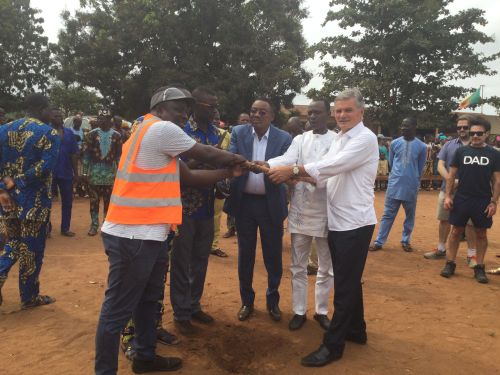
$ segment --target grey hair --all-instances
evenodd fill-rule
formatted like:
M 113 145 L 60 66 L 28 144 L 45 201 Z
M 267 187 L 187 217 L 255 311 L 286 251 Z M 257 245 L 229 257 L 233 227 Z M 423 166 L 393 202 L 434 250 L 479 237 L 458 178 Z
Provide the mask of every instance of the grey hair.
M 335 99 L 335 102 L 340 101 L 352 99 L 355 99 L 356 103 L 358 107 L 364 108 L 365 103 L 362 95 L 360 90 L 357 88 L 348 88 L 338 94 Z

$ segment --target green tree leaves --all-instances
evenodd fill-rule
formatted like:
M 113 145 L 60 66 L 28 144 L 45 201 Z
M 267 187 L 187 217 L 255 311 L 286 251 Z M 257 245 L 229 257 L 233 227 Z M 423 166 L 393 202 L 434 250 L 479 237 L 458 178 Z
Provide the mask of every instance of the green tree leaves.
M 496 73 L 485 64 L 499 57 L 499 53 L 489 56 L 474 52 L 474 45 L 492 42 L 491 38 L 475 28 L 486 23 L 482 10 L 471 8 L 452 15 L 447 8 L 452 0 L 374 0 L 370 1 L 356 0 L 333 0 L 324 25 L 334 21 L 347 30 L 344 35 L 325 38 L 312 49 L 322 57 L 341 57 L 341 62 L 332 63 L 325 59 L 323 63 L 325 84 L 320 92 L 312 90 L 309 95 L 322 95 L 333 97 L 346 86 L 360 86 L 368 104 L 375 123 L 395 129 L 402 118 L 411 113 L 422 114 L 423 125 L 436 126 L 447 121 L 449 112 L 457 107 L 458 101 L 467 90 L 449 82 L 479 74 L 491 75 Z
M 18 109 L 19 101 L 26 93 L 35 90 L 43 91 L 47 88 L 51 65 L 50 55 L 47 38 L 43 36 L 42 19 L 38 15 L 38 11 L 31 8 L 29 0 L 0 0 L 0 13 L 1 17 L 0 32 L 0 106 L 11 109 Z
M 132 117 L 147 111 L 151 93 L 156 88 L 169 83 L 177 83 L 191 89 L 199 85 L 209 86 L 218 92 L 222 110 L 232 122 L 240 112 L 247 110 L 255 95 L 269 95 L 289 106 L 293 98 L 308 81 L 310 76 L 301 66 L 307 57 L 305 40 L 302 35 L 301 21 L 307 14 L 301 5 L 302 0 L 278 0 L 274 1 L 254 0 L 174 0 L 162 2 L 146 0 L 128 1 L 114 1 L 94 0 L 84 2 L 85 7 L 73 17 L 64 15 L 65 28 L 59 36 L 59 44 L 56 48 L 56 59 L 60 69 L 57 77 L 66 84 L 76 83 L 96 89 L 121 115 Z

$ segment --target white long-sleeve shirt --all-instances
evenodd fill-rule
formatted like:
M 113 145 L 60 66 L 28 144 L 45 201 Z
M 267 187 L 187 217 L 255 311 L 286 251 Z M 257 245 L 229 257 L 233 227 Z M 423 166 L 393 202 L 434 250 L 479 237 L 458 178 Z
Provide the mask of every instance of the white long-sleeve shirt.
M 326 237 L 328 233 L 328 225 L 326 197 L 327 197 L 325 186 L 318 188 L 309 183 L 298 182 L 292 190 L 290 206 L 288 217 L 288 229 L 290 233 L 297 233 L 317 237 Z M 329 150 L 337 133 L 330 131 L 324 134 L 314 134 L 313 131 L 308 131 L 295 137 L 292 142 L 286 153 L 281 156 L 271 159 L 268 162 L 271 167 L 296 165 L 302 165 L 320 160 Z
M 374 183 L 376 178 L 379 156 L 378 145 L 376 135 L 361 122 L 345 133 L 339 133 L 335 139 L 328 153 L 319 161 L 304 165 L 306 172 L 311 176 L 316 179 L 318 186 L 327 185 L 328 217 L 328 228 L 332 231 L 344 231 L 356 229 L 364 226 L 376 224 L 377 220 L 374 208 Z

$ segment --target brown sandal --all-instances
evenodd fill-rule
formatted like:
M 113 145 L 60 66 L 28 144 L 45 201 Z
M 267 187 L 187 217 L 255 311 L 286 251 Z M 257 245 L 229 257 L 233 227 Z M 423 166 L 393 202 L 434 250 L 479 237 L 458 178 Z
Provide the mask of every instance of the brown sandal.
M 21 309 L 24 310 L 33 308 L 54 303 L 56 299 L 46 295 L 39 295 L 32 300 L 32 301 L 25 303 L 23 303 Z

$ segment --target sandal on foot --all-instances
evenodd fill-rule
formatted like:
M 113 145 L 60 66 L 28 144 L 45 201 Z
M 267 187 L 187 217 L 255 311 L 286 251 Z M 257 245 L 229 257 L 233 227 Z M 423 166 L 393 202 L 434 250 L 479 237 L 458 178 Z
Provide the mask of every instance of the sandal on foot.
M 52 297 L 44 295 L 38 295 L 38 296 L 33 299 L 33 300 L 29 302 L 23 303 L 21 308 L 24 310 L 54 303 L 56 299 Z
M 88 233 L 88 236 L 93 236 L 97 235 L 97 229 L 95 228 L 91 228 Z

